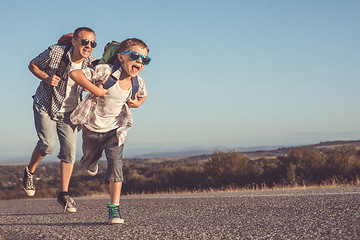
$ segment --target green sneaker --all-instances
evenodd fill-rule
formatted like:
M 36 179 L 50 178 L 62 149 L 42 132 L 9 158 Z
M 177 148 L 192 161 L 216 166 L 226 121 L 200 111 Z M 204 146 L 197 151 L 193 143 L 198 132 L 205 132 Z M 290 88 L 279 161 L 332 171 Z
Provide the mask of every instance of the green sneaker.
M 109 202 L 108 202 L 107 206 L 108 210 L 109 211 L 105 212 L 109 214 L 109 224 L 117 224 L 124 223 L 124 220 L 121 218 L 119 210 L 119 206 L 116 206 L 116 205 Z

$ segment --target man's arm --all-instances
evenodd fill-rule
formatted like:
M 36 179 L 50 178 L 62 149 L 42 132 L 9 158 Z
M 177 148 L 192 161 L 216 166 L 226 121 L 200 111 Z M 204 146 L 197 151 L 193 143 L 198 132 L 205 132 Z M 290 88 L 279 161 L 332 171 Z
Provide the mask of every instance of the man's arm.
M 76 69 L 78 70 L 71 71 L 69 74 L 70 78 L 83 87 L 93 93 L 97 96 L 102 96 L 106 94 L 107 92 L 107 90 L 105 88 L 104 90 L 101 84 L 99 87 L 96 86 L 87 79 L 85 75 L 81 69 Z
M 42 71 L 32 62 L 31 61 L 28 67 L 31 72 L 38 78 L 43 81 L 47 84 L 51 86 L 57 86 L 61 78 L 55 75 L 51 76 L 51 77 L 46 73 Z

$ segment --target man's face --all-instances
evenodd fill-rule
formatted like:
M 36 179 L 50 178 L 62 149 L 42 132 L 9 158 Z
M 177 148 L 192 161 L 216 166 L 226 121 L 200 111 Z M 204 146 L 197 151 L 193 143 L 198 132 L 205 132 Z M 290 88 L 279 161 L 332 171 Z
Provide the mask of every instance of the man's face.
M 92 43 L 94 43 L 96 39 L 95 34 L 91 32 L 85 31 L 81 31 L 79 34 L 77 39 L 73 39 L 72 41 L 74 49 L 74 56 L 75 58 L 84 59 L 90 56 L 93 50 Z M 87 41 L 87 43 L 85 46 L 82 44 L 86 43 Z

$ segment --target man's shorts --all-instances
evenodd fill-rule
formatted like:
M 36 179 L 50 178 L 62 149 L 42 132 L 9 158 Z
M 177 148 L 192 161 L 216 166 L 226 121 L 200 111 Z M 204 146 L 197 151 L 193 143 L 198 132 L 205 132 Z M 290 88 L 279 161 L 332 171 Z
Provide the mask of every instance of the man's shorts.
M 72 124 L 69 117 L 71 113 L 58 113 L 55 120 L 50 118 L 50 117 L 44 108 L 38 104 L 34 102 L 33 106 L 35 126 L 39 140 L 38 141 L 36 147 L 37 150 L 44 154 L 53 154 L 56 143 L 56 138 L 58 137 L 60 144 L 60 151 L 58 157 L 61 161 L 69 163 L 75 163 L 76 148 L 77 130 L 77 126 Z

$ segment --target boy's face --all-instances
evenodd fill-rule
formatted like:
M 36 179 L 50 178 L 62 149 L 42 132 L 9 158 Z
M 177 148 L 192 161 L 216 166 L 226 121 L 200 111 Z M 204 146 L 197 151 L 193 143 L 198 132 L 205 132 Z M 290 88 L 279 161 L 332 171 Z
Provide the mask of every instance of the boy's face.
M 140 57 L 135 61 L 130 59 L 129 54 L 131 53 L 126 53 L 122 54 L 118 54 L 118 57 L 121 63 L 121 65 L 122 69 L 126 72 L 128 76 L 134 77 L 136 76 L 143 70 L 144 66 L 143 61 L 142 63 L 142 58 Z M 147 49 L 135 45 L 130 47 L 124 51 L 132 51 L 136 52 L 141 55 L 146 56 L 147 56 L 148 52 Z

